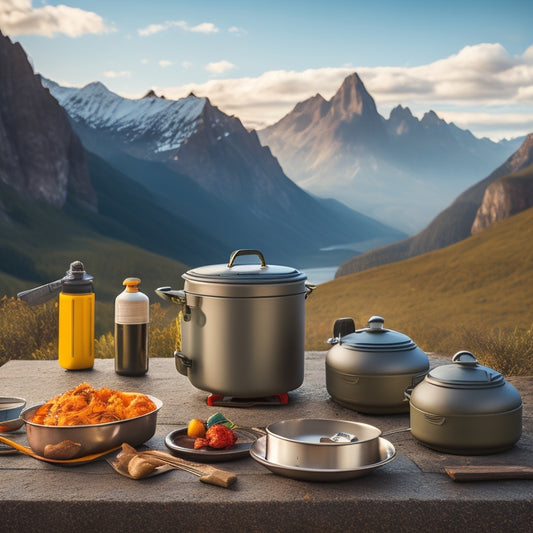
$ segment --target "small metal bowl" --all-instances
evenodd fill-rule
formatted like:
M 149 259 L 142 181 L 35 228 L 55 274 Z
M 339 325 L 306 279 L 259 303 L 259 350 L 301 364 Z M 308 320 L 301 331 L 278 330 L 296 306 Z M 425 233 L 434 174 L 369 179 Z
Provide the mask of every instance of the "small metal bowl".
M 50 453 L 44 449 L 49 445 L 56 445 L 69 441 L 77 445 L 76 453 L 68 452 L 68 457 L 54 456 L 58 459 L 74 458 L 105 451 L 119 446 L 123 443 L 127 443 L 133 446 L 138 446 L 151 438 L 155 433 L 156 428 L 157 414 L 162 406 L 162 401 L 154 397 L 147 395 L 156 405 L 156 409 L 146 414 L 134 418 L 99 424 L 67 426 L 47 426 L 30 422 L 39 407 L 44 404 L 32 406 L 22 411 L 21 417 L 26 425 L 27 439 L 32 450 L 37 454 L 44 457 L 51 457 Z
M 26 400 L 18 397 L 0 397 L 0 432 L 6 432 L 15 430 L 22 426 L 23 422 L 20 416 L 22 410 L 26 404 Z
M 357 469 L 380 461 L 380 448 L 379 439 L 382 432 L 377 428 L 367 424 L 342 420 L 326 419 L 307 419 L 303 418 L 277 422 L 266 427 L 267 436 L 265 457 L 270 463 L 291 467 L 321 469 Z M 331 440 L 339 433 L 350 435 L 354 439 L 348 440 Z

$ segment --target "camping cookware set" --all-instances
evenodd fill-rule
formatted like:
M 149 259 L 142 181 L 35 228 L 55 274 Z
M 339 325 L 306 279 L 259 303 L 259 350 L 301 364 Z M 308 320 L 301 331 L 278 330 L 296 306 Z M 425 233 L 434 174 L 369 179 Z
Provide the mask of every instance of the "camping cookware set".
M 352 318 L 341 318 L 335 322 L 325 363 L 327 391 L 335 402 L 362 413 L 379 414 L 410 413 L 412 436 L 430 448 L 451 453 L 484 454 L 512 447 L 520 437 L 522 403 L 518 391 L 497 372 L 478 364 L 474 356 L 466 352 L 457 353 L 451 364 L 430 370 L 429 358 L 408 336 L 384 327 L 384 319 L 373 315 L 365 328 L 357 329 Z M 185 281 L 183 291 L 162 287 L 156 291 L 161 297 L 177 303 L 183 312 L 181 350 L 175 353 L 177 370 L 199 389 L 232 397 L 251 398 L 287 392 L 295 389 L 303 383 L 305 300 L 313 288 L 306 283 L 306 275 L 293 268 L 268 264 L 259 250 L 238 250 L 231 255 L 228 264 L 206 266 L 190 270 L 182 276 Z M 342 466 L 342 450 L 350 449 L 349 455 L 356 462 L 368 429 L 358 428 L 357 446 L 347 446 L 345 442 L 331 448 L 331 442 L 320 442 L 309 445 L 291 441 L 300 432 L 307 441 L 314 435 L 344 432 L 341 421 L 332 421 L 337 430 L 308 431 L 310 422 L 281 422 L 266 431 L 264 461 L 279 464 L 295 464 L 295 457 L 309 459 L 304 468 L 332 460 Z M 235 259 L 251 254 L 260 260 L 250 264 L 237 264 Z M 365 457 L 361 462 L 378 460 L 376 438 L 373 458 Z M 282 429 L 290 434 L 277 437 L 275 432 Z M 335 450 L 335 458 L 330 458 L 331 450 Z
M 449 364 L 430 369 L 428 357 L 408 336 L 384 327 L 384 319 L 373 315 L 365 328 L 357 329 L 352 318 L 341 318 L 335 322 L 325 361 L 326 388 L 333 401 L 361 413 L 380 414 L 409 413 L 411 427 L 395 431 L 411 431 L 412 436 L 427 447 L 446 453 L 474 455 L 498 452 L 512 447 L 520 439 L 522 428 L 522 401 L 519 393 L 500 373 L 479 364 L 472 353 L 458 352 Z M 227 263 L 194 268 L 185 273 L 183 291 L 161 286 L 156 292 L 159 296 L 178 305 L 180 309 L 181 347 L 174 353 L 176 369 L 198 389 L 239 399 L 257 398 L 286 393 L 298 388 L 304 380 L 305 300 L 312 290 L 305 274 L 291 267 L 268 264 L 259 250 L 236 250 Z M 339 480 L 361 476 L 392 460 L 396 454 L 394 447 L 375 426 L 344 420 L 296 419 L 273 423 L 250 447 L 252 457 L 277 474 L 308 480 Z M 32 408 L 26 409 L 20 416 L 25 423 L 29 443 L 34 452 L 42 454 L 45 443 L 69 440 L 88 442 L 86 453 L 99 452 L 103 441 L 107 447 L 124 442 L 143 443 L 154 434 L 156 417 L 161 403 L 155 399 L 158 408 L 149 415 L 121 423 L 99 424 L 100 428 L 48 428 L 30 423 Z M 253 256 L 252 262 L 242 262 L 242 256 Z M 88 435 L 76 435 L 75 431 L 85 431 Z

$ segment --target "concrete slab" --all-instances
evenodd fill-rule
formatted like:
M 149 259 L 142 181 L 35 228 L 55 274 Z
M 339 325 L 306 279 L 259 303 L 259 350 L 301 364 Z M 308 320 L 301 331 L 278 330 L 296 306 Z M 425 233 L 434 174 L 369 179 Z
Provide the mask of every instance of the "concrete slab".
M 76 467 L 58 467 L 21 455 L 0 456 L 0 511 L 2 532 L 43 530 L 68 531 L 82 528 L 86 531 L 172 531 L 180 529 L 191 531 L 342 531 L 359 529 L 367 531 L 447 531 L 465 529 L 472 531 L 529 531 L 533 517 L 533 480 L 455 483 L 444 472 L 444 466 L 468 464 L 516 464 L 533 466 L 533 377 L 508 378 L 521 393 L 524 403 L 523 434 L 517 445 L 507 452 L 488 456 L 460 456 L 438 453 L 422 446 L 407 432 L 389 436 L 398 453 L 395 460 L 363 478 L 333 483 L 300 481 L 275 475 L 250 457 L 218 464 L 221 468 L 237 473 L 238 481 L 231 489 L 224 489 L 204 484 L 187 472 L 175 471 L 153 478 L 137 481 L 118 476 L 104 460 Z M 338 418 L 370 423 L 384 431 L 409 427 L 409 414 L 378 416 L 364 415 L 338 405 L 329 397 L 325 385 L 325 352 L 308 352 L 306 356 L 306 371 L 304 385 L 290 394 L 290 403 L 285 406 L 243 408 L 211 407 L 206 404 L 207 393 L 197 390 L 175 370 L 173 358 L 152 358 L 148 375 L 138 379 L 115 375 L 112 360 L 96 360 L 94 370 L 73 372 L 61 369 L 55 361 L 10 361 L 0 368 L 0 394 L 27 398 L 29 404 L 42 402 L 85 381 L 98 388 L 103 386 L 152 394 L 163 401 L 156 433 L 146 445 L 165 450 L 164 438 L 171 431 L 186 424 L 191 418 L 207 418 L 219 410 L 239 425 L 261 427 L 280 420 L 304 417 Z M 27 443 L 23 429 L 8 435 L 15 440 Z M 450 363 L 449 359 L 431 355 L 432 365 Z

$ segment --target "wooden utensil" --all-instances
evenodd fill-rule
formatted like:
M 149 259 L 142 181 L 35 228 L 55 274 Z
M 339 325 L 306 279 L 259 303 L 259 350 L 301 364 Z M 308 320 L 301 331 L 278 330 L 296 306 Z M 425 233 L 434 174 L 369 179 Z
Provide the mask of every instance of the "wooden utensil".
M 148 450 L 138 451 L 126 443 L 124 443 L 116 461 L 110 463 L 119 473 L 135 479 L 140 479 L 154 474 L 158 468 L 166 465 L 178 469 L 184 470 L 200 477 L 200 481 L 211 484 L 227 488 L 235 483 L 237 479 L 236 474 L 218 469 L 208 464 L 192 462 L 174 456 L 168 453 L 157 450 Z
M 484 466 L 471 466 L 445 467 L 446 473 L 455 481 L 461 482 L 494 480 L 517 479 L 533 479 L 533 467 L 510 465 L 490 465 Z
M 0 442 L 10 446 L 20 452 L 42 461 L 59 464 L 69 464 L 73 465 L 77 464 L 81 464 L 93 461 L 103 456 L 119 449 L 119 446 L 106 451 L 71 459 L 56 459 L 48 457 L 44 457 L 37 454 L 29 447 L 20 444 L 4 437 L 0 435 Z

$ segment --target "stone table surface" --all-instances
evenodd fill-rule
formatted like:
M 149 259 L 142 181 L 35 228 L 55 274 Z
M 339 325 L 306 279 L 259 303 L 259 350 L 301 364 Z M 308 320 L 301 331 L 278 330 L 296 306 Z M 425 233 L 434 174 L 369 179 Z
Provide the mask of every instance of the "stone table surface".
M 304 481 L 276 475 L 249 456 L 215 465 L 235 473 L 239 481 L 229 489 L 203 484 L 196 476 L 178 470 L 144 480 L 133 480 L 119 476 L 104 459 L 74 467 L 52 465 L 21 454 L 0 455 L 0 531 L 137 531 L 313 531 L 530 531 L 533 520 L 533 480 L 511 480 L 462 483 L 454 482 L 444 471 L 445 466 L 474 465 L 523 465 L 533 467 L 533 377 L 511 377 L 507 379 L 519 390 L 524 404 L 522 437 L 512 450 L 487 456 L 461 456 L 436 452 L 418 443 L 408 431 L 387 436 L 397 452 L 395 459 L 363 477 L 342 481 Z M 162 400 L 163 406 L 158 415 L 156 434 L 145 445 L 165 451 L 164 437 L 193 418 L 205 419 L 219 411 L 241 426 L 265 427 L 276 421 L 297 418 L 334 418 L 369 423 L 385 431 L 409 427 L 409 414 L 385 415 L 365 415 L 338 405 L 329 397 L 325 382 L 325 352 L 307 352 L 304 384 L 289 394 L 289 405 L 243 407 L 207 406 L 206 399 L 208 394 L 193 387 L 187 378 L 177 373 L 173 358 L 151 358 L 148 375 L 136 378 L 119 376 L 114 371 L 114 360 L 96 360 L 92 371 L 65 371 L 54 361 L 10 361 L 0 368 L 0 396 L 23 396 L 29 405 L 43 402 L 85 381 L 97 388 L 104 387 L 148 393 Z M 27 445 L 25 428 L 5 435 Z M 430 354 L 431 366 L 451 362 Z

